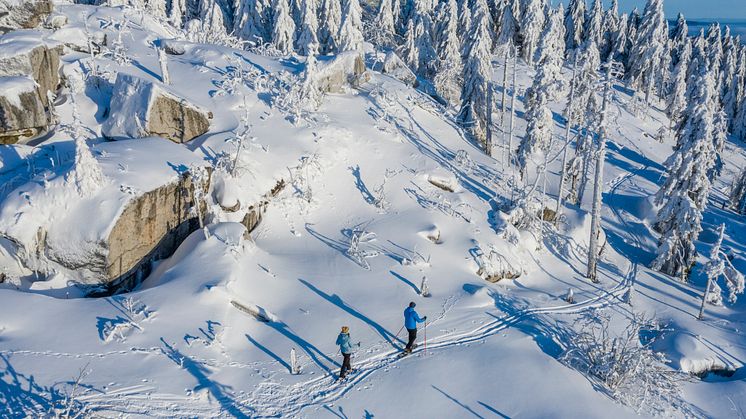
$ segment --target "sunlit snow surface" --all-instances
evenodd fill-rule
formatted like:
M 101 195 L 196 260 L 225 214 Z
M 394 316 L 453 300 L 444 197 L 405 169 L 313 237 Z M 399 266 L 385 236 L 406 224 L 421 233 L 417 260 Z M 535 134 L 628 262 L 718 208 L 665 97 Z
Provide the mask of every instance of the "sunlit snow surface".
M 168 57 L 174 90 L 215 114 L 209 133 L 185 145 L 197 160 L 210 160 L 223 150 L 234 154 L 235 146 L 225 141 L 239 126 L 246 102 L 256 146 L 243 153 L 236 196 L 251 203 L 281 180 L 305 179 L 301 195 L 292 184 L 273 200 L 251 240 L 242 240 L 243 230 L 226 217 L 195 233 L 133 293 L 102 299 L 63 298 L 72 290 L 64 277 L 0 288 L 0 417 L 41 416 L 62 399 L 81 368 L 91 372 L 83 378 L 78 400 L 95 416 L 222 417 L 627 417 L 636 415 L 633 408 L 621 406 L 579 372 L 557 361 L 578 319 L 598 308 L 610 313 L 619 325 L 634 310 L 652 313 L 673 329 L 661 347 L 678 367 L 717 360 L 738 370 L 731 379 L 686 382 L 683 397 L 700 416 L 735 417 L 746 408 L 743 361 L 746 357 L 743 333 L 744 303 L 708 308 L 705 321 L 695 320 L 705 279 L 697 270 L 690 286 L 646 269 L 655 250 L 650 199 L 665 175 L 662 163 L 671 152 L 672 138 L 661 144 L 651 137 L 668 122 L 657 108 L 635 117 L 629 113 L 630 96 L 622 86 L 615 88 L 605 175 L 603 225 L 607 238 L 598 286 L 584 279 L 588 231 L 588 201 L 580 209 L 567 206 L 560 232 L 549 232 L 540 251 L 535 238 L 525 233 L 516 247 L 496 235 L 493 195 L 508 195 L 511 170 L 501 158 L 505 137 L 498 131 L 494 160 L 463 138 L 450 116 L 427 96 L 377 72 L 357 91 L 327 97 L 319 112 L 293 126 L 267 95 L 242 86 L 235 95 L 221 95 L 218 86 L 231 65 L 273 74 L 302 71 L 302 60 L 273 59 L 211 46 L 189 45 L 185 55 Z M 724 173 L 715 185 L 698 249 L 706 255 L 720 223 L 726 223 L 726 246 L 734 252 L 736 268 L 746 271 L 743 218 L 720 208 L 730 181 L 746 162 L 741 144 L 728 142 Z M 123 37 L 133 62 L 125 71 L 158 81 L 157 55 L 148 42 L 169 34 L 148 18 L 132 13 L 131 34 Z M 29 190 L 27 163 L 32 146 L 1 147 L 0 180 L 14 184 L 0 195 L 3 201 Z M 493 245 L 524 270 L 522 277 L 492 285 L 477 276 L 477 253 Z M 420 333 L 421 350 L 400 360 L 402 310 L 412 300 L 429 322 Z M 104 89 L 80 92 L 76 98 L 83 122 L 98 144 L 108 90 Z M 58 98 L 61 126 L 33 152 L 43 168 L 42 156 L 54 149 L 69 154 L 73 149 L 63 126 L 72 120 L 68 89 Z M 110 32 L 109 20 L 121 19 L 121 9 L 58 6 L 76 26 L 84 13 L 92 26 Z M 341 358 L 334 343 L 342 325 L 349 325 L 355 346 L 354 373 L 344 382 L 335 382 Z M 551 158 L 560 153 L 564 97 L 554 105 L 557 136 Z M 65 55 L 63 73 L 75 77 L 86 54 Z M 550 165 L 548 197 L 557 196 L 559 160 Z M 427 181 L 432 177 L 454 180 L 454 192 L 446 192 Z M 264 312 L 271 322 L 259 322 L 230 302 Z M 290 375 L 290 350 L 298 353 L 302 374 Z M 533 71 L 521 67 L 519 81 L 523 90 L 529 85 Z M 99 59 L 100 71 L 120 71 L 114 61 Z M 427 277 L 431 298 L 418 296 L 423 276 Z M 523 106 L 518 104 L 518 137 L 524 133 Z M 634 284 L 632 308 L 621 299 Z M 575 305 L 562 300 L 570 287 L 575 291 Z M 495 62 L 494 80 L 502 80 L 502 63 Z M 386 205 L 376 206 L 383 179 Z M 349 252 L 355 234 L 361 237 L 357 252 Z M 70 165 L 47 169 L 60 177 Z M 440 237 L 435 243 L 426 237 L 437 230 Z M 63 204 L 45 211 L 66 211 Z

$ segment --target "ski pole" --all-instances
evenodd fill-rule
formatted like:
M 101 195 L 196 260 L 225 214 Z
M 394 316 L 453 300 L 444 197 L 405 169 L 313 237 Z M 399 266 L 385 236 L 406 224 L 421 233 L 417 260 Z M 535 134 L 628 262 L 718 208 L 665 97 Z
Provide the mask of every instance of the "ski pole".
M 403 325 L 397 333 L 395 337 L 398 339 L 399 335 L 404 328 L 404 327 Z
M 426 332 L 427 326 L 427 321 L 425 321 L 424 330 L 423 329 L 424 338 L 424 342 L 423 355 L 426 355 L 427 353 L 427 336 Z

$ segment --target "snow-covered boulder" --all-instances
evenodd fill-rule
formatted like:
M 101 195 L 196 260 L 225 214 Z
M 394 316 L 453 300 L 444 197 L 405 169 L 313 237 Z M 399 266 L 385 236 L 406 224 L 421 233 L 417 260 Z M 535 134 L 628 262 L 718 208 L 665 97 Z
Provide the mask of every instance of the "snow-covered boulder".
M 381 72 L 389 75 L 397 79 L 410 86 L 417 87 L 418 84 L 416 76 L 396 53 L 392 51 L 387 53 L 381 68 Z
M 46 111 L 36 83 L 31 78 L 23 76 L 6 76 L 0 78 L 0 144 L 13 144 L 19 141 L 35 137 L 46 132 L 50 122 L 49 115 Z
M 163 39 L 159 41 L 160 46 L 163 48 L 165 53 L 171 55 L 181 55 L 185 54 L 186 50 L 186 42 L 176 39 Z
M 103 125 L 103 133 L 106 137 L 114 139 L 124 139 L 160 136 L 178 143 L 187 142 L 208 131 L 212 114 L 202 109 L 172 92 L 165 86 L 131 75 L 119 73 L 114 86 L 110 108 L 110 115 Z
M 4 33 L 16 29 L 23 29 L 34 28 L 44 21 L 49 14 L 53 11 L 54 6 L 52 0 L 0 0 L 0 33 Z
M 204 214 L 210 179 L 209 170 L 197 183 L 189 168 L 208 166 L 205 162 L 185 148 L 160 138 L 100 143 L 95 149 L 102 173 L 109 180 L 93 193 L 81 196 L 63 175 L 50 177 L 46 182 L 31 181 L 19 186 L 0 203 L 0 233 L 6 253 L 12 253 L 12 259 L 20 261 L 25 269 L 38 272 L 42 278 L 53 273 L 61 273 L 71 280 L 90 285 L 102 286 L 108 291 L 131 287 L 150 272 L 152 262 L 169 256 L 188 235 L 199 228 L 199 214 Z
M 0 76 L 31 76 L 38 86 L 44 107 L 49 106 L 47 92 L 56 92 L 60 81 L 59 73 L 61 49 L 61 45 L 56 45 L 52 42 L 48 43 L 42 40 L 41 35 L 38 31 L 20 31 L 8 34 L 0 38 Z
M 48 39 L 58 41 L 74 51 L 86 53 L 90 53 L 92 48 L 96 54 L 102 50 L 102 46 L 106 45 L 107 41 L 105 32 L 96 30 L 89 30 L 87 34 L 85 28 L 73 26 L 56 30 Z
M 324 93 L 344 93 L 348 87 L 356 88 L 361 84 L 369 80 L 369 75 L 366 71 L 364 60 L 362 56 L 357 52 L 353 51 L 349 51 L 340 54 L 331 60 L 319 63 L 316 77 L 316 81 L 320 91 Z

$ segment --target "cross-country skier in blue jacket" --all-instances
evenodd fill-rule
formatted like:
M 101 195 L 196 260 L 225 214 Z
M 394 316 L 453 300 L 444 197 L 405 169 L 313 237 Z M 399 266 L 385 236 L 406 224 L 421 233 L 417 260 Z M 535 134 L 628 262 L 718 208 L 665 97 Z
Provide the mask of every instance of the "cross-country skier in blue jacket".
M 405 323 L 404 325 L 408 332 L 408 342 L 405 349 L 406 354 L 411 352 L 415 345 L 414 345 L 417 335 L 417 323 L 421 323 L 427 321 L 427 316 L 420 318 L 418 314 L 413 308 L 417 305 L 413 302 L 410 302 L 409 306 L 404 310 L 404 315 Z
M 350 341 L 349 328 L 348 326 L 343 326 L 341 329 L 341 333 L 337 336 L 336 344 L 340 346 L 340 350 L 343 356 L 343 361 L 340 373 L 340 379 L 344 378 L 348 372 L 352 370 L 350 361 L 352 345 Z

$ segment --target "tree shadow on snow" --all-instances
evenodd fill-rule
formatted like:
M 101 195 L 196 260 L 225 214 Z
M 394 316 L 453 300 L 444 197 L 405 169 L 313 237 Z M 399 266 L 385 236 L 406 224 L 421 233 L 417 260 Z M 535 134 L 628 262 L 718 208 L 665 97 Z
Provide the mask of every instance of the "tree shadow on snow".
M 485 419 L 484 417 L 480 415 L 476 412 L 469 406 L 461 402 L 441 389 L 434 385 L 431 385 L 431 387 L 452 402 L 462 408 L 475 417 Z
M 404 349 L 397 343 L 403 343 L 396 336 L 374 321 L 360 312 L 356 310 L 343 301 L 341 297 L 335 294 L 331 295 L 327 294 L 308 282 L 302 279 L 299 279 L 300 282 L 318 295 L 346 312 L 350 315 L 365 323 L 372 328 L 395 349 Z
M 361 178 L 360 168 L 358 164 L 354 167 L 349 167 L 352 174 L 355 178 L 355 185 L 362 195 L 365 202 L 372 205 L 375 204 L 376 200 Z
M 282 358 L 277 355 L 266 347 L 262 345 L 257 341 L 247 334 L 244 335 L 249 341 L 251 343 L 266 354 L 276 361 L 288 370 L 288 372 L 292 373 L 292 369 L 290 365 Z
M 246 418 L 250 416 L 241 409 L 243 408 L 253 410 L 248 406 L 240 406 L 236 402 L 228 393 L 232 390 L 232 387 L 211 380 L 208 376 L 210 372 L 204 365 L 183 354 L 175 348 L 167 343 L 163 337 L 159 338 L 164 346 L 163 353 L 177 365 L 186 371 L 196 379 L 199 384 L 194 388 L 194 392 L 204 389 L 218 402 L 222 410 L 233 417 L 240 418 Z
M 291 330 L 287 324 L 283 322 L 277 322 L 276 321 L 265 323 L 266 324 L 299 346 L 317 366 L 329 374 L 333 374 L 332 370 L 321 359 L 337 367 L 341 366 L 326 354 L 319 349 L 314 345 L 302 338 Z

